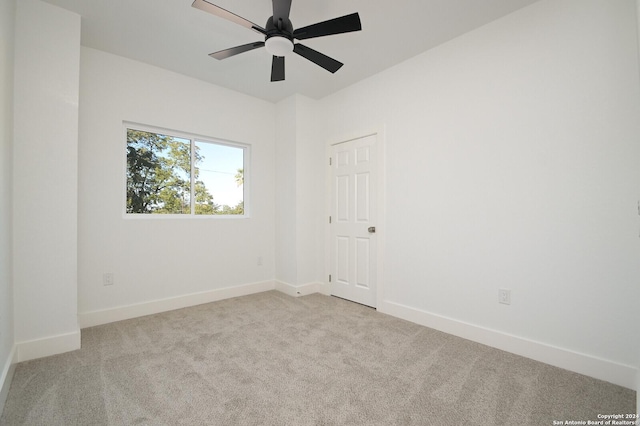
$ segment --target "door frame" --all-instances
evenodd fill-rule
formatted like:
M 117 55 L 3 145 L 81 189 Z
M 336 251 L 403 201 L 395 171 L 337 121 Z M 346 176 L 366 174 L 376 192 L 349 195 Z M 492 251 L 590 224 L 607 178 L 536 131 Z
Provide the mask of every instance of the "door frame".
M 329 163 L 332 147 L 338 144 L 370 136 L 376 135 L 376 146 L 377 162 L 375 170 L 377 175 L 376 196 L 376 203 L 375 207 L 377 216 L 376 233 L 377 252 L 376 257 L 376 309 L 380 309 L 384 300 L 384 259 L 386 228 L 386 217 L 385 213 L 386 199 L 385 195 L 386 181 L 385 171 L 386 157 L 386 148 L 385 125 L 335 136 L 328 138 L 325 147 L 325 207 L 324 211 L 325 235 L 325 254 L 324 259 L 325 263 L 324 294 L 331 295 L 331 287 L 333 283 L 328 282 L 331 271 L 331 233 L 329 219 L 331 212 L 331 198 L 333 194 L 333 186 L 331 180 L 332 167 Z

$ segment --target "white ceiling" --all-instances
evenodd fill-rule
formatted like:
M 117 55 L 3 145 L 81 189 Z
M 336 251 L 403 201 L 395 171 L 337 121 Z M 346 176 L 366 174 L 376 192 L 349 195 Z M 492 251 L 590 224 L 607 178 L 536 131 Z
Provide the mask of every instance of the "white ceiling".
M 191 7 L 192 0 L 43 0 L 82 15 L 82 45 L 94 48 L 157 66 L 270 101 L 276 102 L 295 93 L 319 99 L 398 63 L 532 3 L 538 0 L 293 0 L 290 17 L 296 28 L 356 12 L 360 14 L 363 31 L 302 41 L 308 46 L 346 64 L 334 75 L 295 54 L 286 57 L 286 81 L 270 83 L 271 58 L 265 49 L 258 49 L 220 61 L 208 57 L 209 53 L 262 39 L 258 33 Z M 208 0 L 263 27 L 272 13 L 272 3 L 267 0 Z

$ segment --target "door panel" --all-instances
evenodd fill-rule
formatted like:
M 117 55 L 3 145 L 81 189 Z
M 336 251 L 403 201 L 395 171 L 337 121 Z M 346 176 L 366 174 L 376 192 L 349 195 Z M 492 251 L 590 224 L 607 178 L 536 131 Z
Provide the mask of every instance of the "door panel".
M 355 195 L 356 199 L 355 210 L 355 217 L 358 222 L 370 222 L 370 196 L 369 179 L 370 177 L 369 173 L 361 173 L 356 175 L 355 184 Z
M 370 288 L 370 239 L 358 238 L 356 240 L 356 286 L 366 288 Z
M 349 205 L 349 198 L 350 176 L 346 175 L 341 176 L 337 176 L 336 179 L 335 189 L 336 193 L 336 220 L 339 222 L 348 222 L 350 210 Z
M 331 293 L 337 296 L 373 307 L 376 307 L 376 234 L 369 232 L 369 227 L 375 227 L 376 213 L 376 136 L 373 135 L 337 144 L 331 148 L 332 165 L 331 178 L 332 183 L 330 265 L 332 278 Z
M 336 269 L 335 273 L 336 281 L 341 284 L 346 285 L 350 285 L 349 278 L 349 251 L 349 238 L 344 236 L 336 236 Z

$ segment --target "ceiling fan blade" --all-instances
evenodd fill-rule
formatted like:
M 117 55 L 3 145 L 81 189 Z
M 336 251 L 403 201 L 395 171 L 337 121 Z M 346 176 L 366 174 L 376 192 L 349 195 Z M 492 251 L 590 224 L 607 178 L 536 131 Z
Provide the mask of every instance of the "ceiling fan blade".
M 205 0 L 195 0 L 192 5 L 192 7 L 199 9 L 217 16 L 235 23 L 247 28 L 251 29 L 262 34 L 266 34 L 266 30 L 258 25 L 255 24 L 245 19 L 209 2 Z
M 289 19 L 291 4 L 292 0 L 272 0 L 273 6 L 273 18 L 274 24 L 281 20 L 285 22 Z
M 301 40 L 349 32 L 362 30 L 361 23 L 358 12 L 349 15 L 318 23 L 295 30 L 293 34 L 294 38 Z
M 220 60 L 225 59 L 238 54 L 256 49 L 264 46 L 266 44 L 263 42 L 255 42 L 223 50 L 209 54 L 213 58 Z
M 272 66 L 271 79 L 272 82 L 285 80 L 285 58 L 281 57 L 273 56 Z
M 344 64 L 319 52 L 301 44 L 295 44 L 294 48 L 294 52 L 320 66 L 330 72 L 334 73 L 342 67 Z

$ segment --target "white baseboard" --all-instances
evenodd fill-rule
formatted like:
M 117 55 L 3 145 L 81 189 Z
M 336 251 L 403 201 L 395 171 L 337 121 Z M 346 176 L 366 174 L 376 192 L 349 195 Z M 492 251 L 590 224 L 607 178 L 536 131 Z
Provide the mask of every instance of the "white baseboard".
M 81 345 L 81 336 L 79 328 L 77 331 L 60 335 L 35 340 L 20 342 L 16 342 L 16 356 L 15 362 L 22 362 L 68 352 L 79 349 Z
M 78 313 L 80 328 L 85 328 L 159 313 L 217 301 L 235 297 L 239 297 L 271 290 L 275 290 L 275 282 L 270 280 L 262 282 L 255 283 L 213 290 L 135 304 L 97 311 Z
M 15 345 L 14 345 L 6 361 L 1 373 L 0 378 L 0 418 L 2 415 L 3 411 L 8 394 L 12 379 L 15 368 L 15 359 L 16 349 Z
M 571 371 L 599 379 L 638 391 L 637 377 L 640 373 L 636 367 L 621 364 L 534 341 L 441 316 L 392 302 L 383 301 L 382 306 L 377 308 L 380 312 L 463 338 Z
M 326 296 L 330 296 L 331 294 L 331 286 L 327 283 L 318 283 L 318 293 L 319 293 Z
M 275 281 L 275 289 L 290 296 L 295 297 L 305 296 L 311 294 L 318 293 L 319 289 L 320 283 L 309 283 L 297 286 L 287 283 L 280 281 Z

